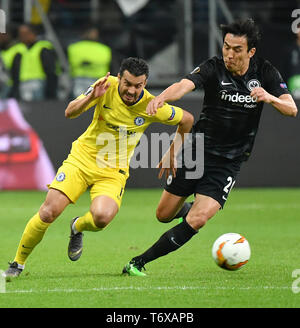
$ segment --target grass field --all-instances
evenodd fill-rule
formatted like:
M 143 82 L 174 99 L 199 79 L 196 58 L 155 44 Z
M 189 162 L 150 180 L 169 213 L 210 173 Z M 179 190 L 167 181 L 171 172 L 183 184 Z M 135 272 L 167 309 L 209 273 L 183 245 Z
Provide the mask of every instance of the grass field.
M 165 231 L 177 223 L 161 224 L 154 217 L 156 205 L 160 197 L 161 190 L 139 190 L 127 189 L 124 196 L 122 208 L 110 226 L 98 233 L 86 232 L 84 239 L 84 252 L 79 262 L 71 262 L 67 256 L 67 250 L 69 231 L 69 222 L 72 217 L 85 213 L 89 205 L 89 194 L 84 194 L 77 204 L 69 206 L 57 221 L 50 227 L 42 241 L 28 259 L 25 270 L 20 277 L 6 284 L 6 293 L 0 293 L 0 308 L 20 307 L 25 308 L 40 307 L 47 308 L 60 307 L 138 308 L 229 308 L 234 307 L 275 308 L 300 307 L 300 293 L 292 292 L 292 285 L 296 278 L 291 276 L 293 271 L 300 268 L 299 256 L 300 206 L 300 189 L 239 189 L 233 190 L 224 210 L 219 212 L 191 241 L 179 250 L 146 265 L 148 277 L 128 277 L 120 274 L 124 264 L 150 246 Z M 38 209 L 45 196 L 44 192 L 0 192 L 0 269 L 5 270 L 8 262 L 14 258 L 17 245 L 27 221 Z M 211 248 L 214 241 L 218 236 L 227 232 L 240 232 L 250 241 L 252 256 L 248 264 L 239 271 L 229 272 L 218 268 L 211 257 Z

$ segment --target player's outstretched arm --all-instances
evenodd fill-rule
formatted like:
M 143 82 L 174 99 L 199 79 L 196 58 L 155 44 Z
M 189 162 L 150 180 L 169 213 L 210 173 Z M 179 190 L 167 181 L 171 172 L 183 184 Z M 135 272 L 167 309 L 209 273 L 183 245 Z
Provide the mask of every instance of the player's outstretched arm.
M 175 135 L 173 141 L 168 150 L 162 158 L 157 167 L 160 169 L 159 174 L 159 178 L 160 180 L 165 173 L 166 179 L 171 173 L 176 178 L 176 156 L 182 145 L 187 133 L 189 133 L 194 123 L 194 119 L 193 115 L 186 111 L 183 111 L 183 115 L 181 120 L 178 125 L 178 127 Z
M 155 115 L 157 111 L 157 109 L 163 106 L 165 102 L 170 102 L 178 100 L 184 96 L 186 94 L 192 91 L 195 87 L 194 83 L 190 80 L 186 79 L 183 79 L 179 82 L 177 82 L 173 84 L 166 89 L 159 95 L 149 102 L 148 107 L 147 105 L 146 111 L 148 115 Z
M 282 114 L 287 116 L 291 116 L 296 117 L 297 113 L 298 112 L 297 107 L 291 95 L 287 94 L 284 94 L 278 97 L 276 97 L 268 93 L 267 91 L 260 87 L 256 88 L 254 88 L 251 93 L 251 96 L 257 99 L 257 103 L 262 101 L 270 104 Z
M 94 101 L 94 100 L 103 96 L 111 84 L 107 82 L 107 81 L 110 74 L 109 71 L 104 78 L 96 82 L 92 88 L 92 91 L 87 95 L 83 98 L 76 99 L 70 102 L 67 107 L 65 111 L 65 117 L 68 118 L 75 118 L 82 114 L 89 104 Z

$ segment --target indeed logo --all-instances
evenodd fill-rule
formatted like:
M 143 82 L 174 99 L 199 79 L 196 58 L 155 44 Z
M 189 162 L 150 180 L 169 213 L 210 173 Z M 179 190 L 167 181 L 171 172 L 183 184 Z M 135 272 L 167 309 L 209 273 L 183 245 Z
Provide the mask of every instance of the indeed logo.
M 229 94 L 226 90 L 222 90 L 220 91 L 221 99 L 227 101 L 234 103 L 242 103 L 240 104 L 247 103 L 256 103 L 256 97 L 252 97 L 249 95 L 244 95 L 240 94 L 237 92 L 234 94 Z

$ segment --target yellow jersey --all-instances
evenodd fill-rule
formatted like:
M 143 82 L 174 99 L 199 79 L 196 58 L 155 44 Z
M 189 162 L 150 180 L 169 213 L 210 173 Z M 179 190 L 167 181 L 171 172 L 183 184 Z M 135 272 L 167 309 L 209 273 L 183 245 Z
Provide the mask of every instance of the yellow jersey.
M 145 89 L 142 92 L 139 99 L 135 104 L 128 106 L 121 99 L 118 88 L 119 82 L 117 77 L 110 76 L 107 82 L 111 84 L 103 96 L 92 101 L 84 110 L 85 111 L 95 106 L 93 120 L 85 132 L 73 143 L 73 147 L 79 148 L 83 147 L 86 151 L 94 160 L 98 168 L 110 167 L 125 170 L 127 176 L 129 169 L 129 163 L 135 148 L 146 128 L 152 123 L 157 122 L 169 125 L 177 125 L 181 120 L 184 112 L 181 108 L 165 103 L 163 107 L 159 108 L 155 116 L 151 116 L 147 115 L 146 110 L 147 104 L 155 97 Z M 81 95 L 76 99 L 80 99 L 87 96 L 88 92 Z

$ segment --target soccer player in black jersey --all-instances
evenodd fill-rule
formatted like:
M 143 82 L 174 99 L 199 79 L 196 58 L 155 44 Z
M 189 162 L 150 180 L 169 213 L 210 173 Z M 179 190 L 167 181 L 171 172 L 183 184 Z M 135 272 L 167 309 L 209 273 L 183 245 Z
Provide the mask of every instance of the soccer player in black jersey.
M 214 57 L 207 60 L 201 64 L 179 82 L 173 84 L 150 102 L 147 108 L 147 113 L 152 116 L 166 102 L 176 101 L 195 89 L 204 89 L 205 94 L 203 104 L 203 109 L 197 122 L 194 126 L 193 132 L 199 132 L 204 134 L 204 175 L 198 179 L 187 179 L 185 166 L 177 169 L 173 167 L 167 168 L 164 162 L 168 156 L 164 156 L 159 165 L 160 169 L 160 175 L 173 173 L 173 177 L 169 177 L 156 211 L 156 215 L 159 221 L 168 222 L 178 217 L 184 217 L 183 221 L 163 234 L 157 242 L 144 253 L 132 259 L 123 269 L 123 273 L 140 276 L 146 275 L 141 271 L 145 264 L 178 249 L 195 235 L 199 229 L 223 207 L 234 184 L 242 162 L 248 159 L 251 153 L 257 131 L 262 110 L 264 103 L 269 103 L 283 115 L 296 116 L 297 108 L 279 72 L 269 61 L 255 56 L 256 49 L 260 36 L 258 28 L 252 19 L 247 19 L 234 22 L 228 25 L 221 25 L 223 39 L 222 58 Z M 193 203 L 185 202 L 186 198 L 192 194 L 196 195 Z M 172 157 L 170 147 L 168 155 Z

